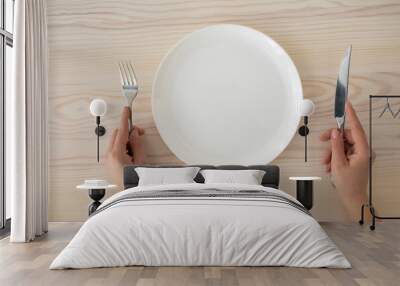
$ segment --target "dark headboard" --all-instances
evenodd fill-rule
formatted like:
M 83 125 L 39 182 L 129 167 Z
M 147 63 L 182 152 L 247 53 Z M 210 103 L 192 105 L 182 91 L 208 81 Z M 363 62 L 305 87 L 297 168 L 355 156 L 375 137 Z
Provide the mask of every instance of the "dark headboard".
M 252 165 L 248 166 L 234 165 L 223 165 L 219 166 L 205 165 L 187 165 L 190 166 L 196 166 L 202 169 L 211 169 L 234 170 L 238 170 L 253 169 L 262 170 L 266 172 L 263 178 L 262 183 L 263 186 L 270 187 L 278 189 L 279 187 L 280 174 L 279 167 L 275 165 Z M 135 170 L 136 167 L 167 168 L 188 167 L 186 166 L 173 166 L 169 165 L 165 166 L 136 165 L 135 165 L 130 166 L 126 166 L 124 169 L 124 176 L 123 180 L 124 184 L 124 189 L 132 188 L 138 186 L 139 178 Z M 204 179 L 200 173 L 193 179 L 198 183 L 204 183 Z

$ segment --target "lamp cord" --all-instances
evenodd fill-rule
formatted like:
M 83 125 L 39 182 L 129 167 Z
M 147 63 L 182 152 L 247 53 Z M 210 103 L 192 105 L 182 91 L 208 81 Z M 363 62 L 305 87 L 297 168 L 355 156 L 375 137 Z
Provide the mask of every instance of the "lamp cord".
M 305 162 L 307 162 L 307 141 L 308 131 L 307 133 L 308 129 L 308 116 L 304 116 L 304 120 L 305 132 L 305 137 L 304 135 L 305 139 Z
M 100 116 L 96 116 L 97 132 L 96 131 L 97 135 L 97 162 L 99 162 L 99 137 L 100 127 L 99 129 L 100 125 Z

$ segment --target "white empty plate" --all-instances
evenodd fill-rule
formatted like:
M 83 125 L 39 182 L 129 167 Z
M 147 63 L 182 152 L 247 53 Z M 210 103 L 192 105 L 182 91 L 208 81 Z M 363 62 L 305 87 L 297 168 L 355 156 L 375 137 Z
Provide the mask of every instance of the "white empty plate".
M 244 164 L 269 163 L 284 150 L 295 134 L 300 117 L 299 106 L 303 99 L 301 82 L 295 66 L 286 52 L 274 41 L 263 33 L 244 26 L 223 24 L 204 28 L 188 35 L 182 40 L 165 56 L 158 69 L 153 86 L 152 107 L 156 125 L 163 140 L 177 157 L 188 164 Z

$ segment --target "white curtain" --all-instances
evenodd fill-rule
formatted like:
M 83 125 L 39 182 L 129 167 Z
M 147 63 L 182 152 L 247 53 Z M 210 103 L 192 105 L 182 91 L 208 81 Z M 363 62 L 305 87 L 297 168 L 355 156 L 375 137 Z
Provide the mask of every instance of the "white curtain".
M 30 241 L 46 232 L 48 227 L 47 204 L 47 197 L 48 185 L 47 180 L 48 166 L 47 145 L 48 147 L 47 129 L 47 29 L 45 0 L 16 0 L 15 5 L 14 40 L 14 49 L 13 94 L 11 98 L 9 117 L 12 127 L 7 134 L 10 138 L 10 145 L 5 147 L 9 155 L 11 198 L 11 231 L 10 242 L 25 242 Z

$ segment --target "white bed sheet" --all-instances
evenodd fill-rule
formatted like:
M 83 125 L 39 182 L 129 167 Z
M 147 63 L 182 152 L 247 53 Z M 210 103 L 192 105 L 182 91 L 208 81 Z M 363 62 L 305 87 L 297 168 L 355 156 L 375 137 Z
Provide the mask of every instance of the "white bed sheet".
M 185 200 L 171 199 L 155 199 L 123 202 L 112 206 L 95 215 L 87 220 L 72 240 L 51 264 L 50 269 L 107 267 L 135 265 L 156 266 L 280 266 L 350 268 L 350 263 L 327 235 L 314 218 L 288 205 L 256 199 L 211 198 L 207 199 L 190 198 Z M 228 190 L 263 190 L 283 195 L 295 201 L 295 199 L 279 190 L 253 185 L 213 184 L 181 184 L 173 185 L 135 187 L 116 194 L 105 201 L 101 207 L 130 192 L 140 192 L 152 190 L 200 190 L 206 187 Z

